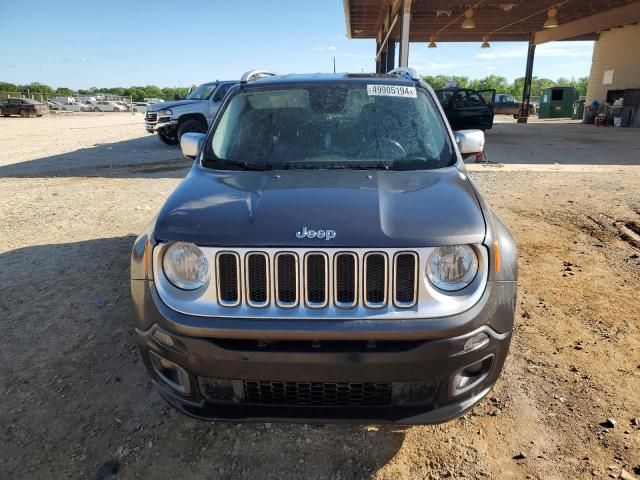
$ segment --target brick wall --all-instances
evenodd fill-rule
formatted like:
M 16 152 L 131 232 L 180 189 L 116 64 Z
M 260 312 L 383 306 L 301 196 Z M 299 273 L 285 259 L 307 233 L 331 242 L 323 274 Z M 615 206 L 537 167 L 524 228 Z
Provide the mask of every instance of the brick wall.
M 640 88 L 640 25 L 628 25 L 621 28 L 615 28 L 600 33 L 598 41 L 594 44 L 593 58 L 586 98 L 586 104 L 589 105 L 594 99 L 604 104 L 607 90 L 633 88 Z M 603 77 L 606 70 L 614 70 L 613 83 L 609 85 L 603 85 Z

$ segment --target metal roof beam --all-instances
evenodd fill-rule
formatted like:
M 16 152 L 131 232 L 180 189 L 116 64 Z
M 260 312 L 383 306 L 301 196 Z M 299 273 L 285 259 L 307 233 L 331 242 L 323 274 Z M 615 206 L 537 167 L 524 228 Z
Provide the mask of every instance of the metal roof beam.
M 534 44 L 540 44 L 552 41 L 563 40 L 597 32 L 618 26 L 640 22 L 640 2 L 635 2 L 622 7 L 616 8 L 563 24 L 556 28 L 539 31 L 534 34 Z

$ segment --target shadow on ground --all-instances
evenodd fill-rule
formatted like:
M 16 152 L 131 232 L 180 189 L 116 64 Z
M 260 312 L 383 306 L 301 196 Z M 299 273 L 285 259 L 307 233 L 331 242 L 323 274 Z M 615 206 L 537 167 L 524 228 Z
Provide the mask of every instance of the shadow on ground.
M 0 254 L 0 314 L 3 320 L 3 333 L 0 339 L 0 433 L 0 478 L 111 478 L 115 470 L 124 478 L 292 478 L 366 478 L 373 474 L 395 456 L 404 441 L 405 431 L 394 428 L 369 428 L 361 426 L 207 423 L 185 417 L 168 406 L 152 388 L 138 356 L 129 289 L 129 253 L 134 237 L 126 236 L 62 244 L 32 246 Z
M 0 177 L 29 177 L 36 178 L 59 177 L 93 177 L 126 178 L 145 177 L 151 175 L 172 178 L 183 178 L 193 161 L 183 157 L 179 147 L 165 145 L 154 135 L 119 142 L 104 144 L 99 144 L 67 153 L 54 155 L 12 164 L 0 166 Z

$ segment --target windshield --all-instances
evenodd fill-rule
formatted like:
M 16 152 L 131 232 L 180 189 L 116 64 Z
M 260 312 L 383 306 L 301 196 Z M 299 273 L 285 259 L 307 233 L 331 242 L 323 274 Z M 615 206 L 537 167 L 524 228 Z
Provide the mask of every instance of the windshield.
M 216 87 L 217 84 L 203 84 L 198 87 L 193 91 L 187 95 L 186 99 L 202 100 L 207 99 L 211 94 Z
M 258 170 L 312 168 L 335 169 L 381 169 L 416 170 L 440 168 L 451 165 L 455 161 L 452 147 L 442 121 L 431 100 L 424 90 L 412 86 L 362 85 L 329 85 L 250 90 L 236 94 L 225 109 L 203 158 L 203 166 L 221 169 L 253 169 Z

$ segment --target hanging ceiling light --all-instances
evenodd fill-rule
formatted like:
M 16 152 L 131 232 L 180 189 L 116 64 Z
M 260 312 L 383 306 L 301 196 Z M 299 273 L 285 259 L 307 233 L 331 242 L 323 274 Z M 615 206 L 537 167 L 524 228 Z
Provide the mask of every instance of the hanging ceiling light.
M 557 19 L 556 18 L 557 10 L 555 7 L 548 10 L 548 18 L 545 22 L 543 26 L 543 28 L 547 29 L 550 28 L 555 28 L 559 26 Z
M 464 16 L 465 14 L 465 19 L 462 24 L 462 28 L 465 29 L 474 29 L 475 27 L 475 23 L 473 19 L 474 11 L 471 9 L 469 9 L 465 11 Z
M 481 48 L 490 48 L 490 45 L 488 41 L 489 37 L 487 36 L 483 36 L 483 43 L 481 44 Z
M 432 34 L 429 38 L 429 41 L 428 48 L 437 48 L 436 41 L 436 37 L 433 35 Z

